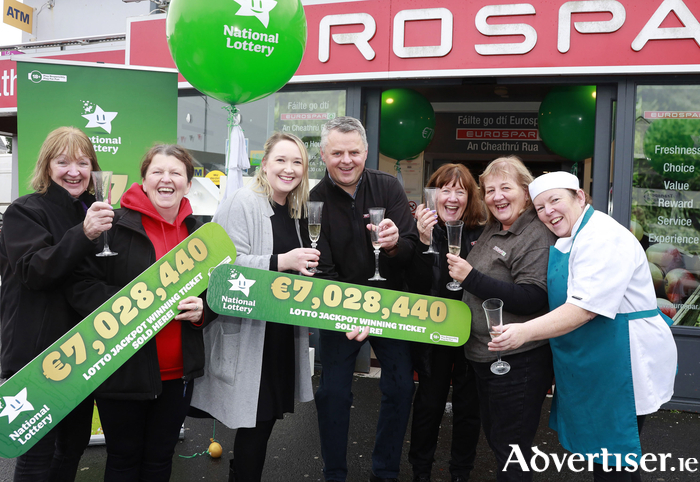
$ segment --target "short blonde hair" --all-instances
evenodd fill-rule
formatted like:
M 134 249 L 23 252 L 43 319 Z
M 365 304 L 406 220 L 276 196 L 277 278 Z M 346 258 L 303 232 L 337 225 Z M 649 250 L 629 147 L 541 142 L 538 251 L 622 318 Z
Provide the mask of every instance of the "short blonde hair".
M 74 127 L 68 127 L 64 126 L 56 129 L 49 133 L 41 147 L 38 158 L 30 183 L 31 187 L 38 193 L 42 194 L 46 192 L 52 181 L 50 174 L 50 162 L 59 156 L 65 151 L 68 157 L 72 159 L 79 159 L 79 153 L 89 158 L 92 171 L 99 171 L 100 169 L 92 143 L 85 133 Z M 89 179 L 88 192 L 94 192 L 92 179 Z
M 306 205 L 309 195 L 309 181 L 308 170 L 309 164 L 308 153 L 302 140 L 295 135 L 287 133 L 278 132 L 274 132 L 268 139 L 265 144 L 264 149 L 263 161 L 266 162 L 269 155 L 275 145 L 281 141 L 290 141 L 296 144 L 301 154 L 303 169 L 302 179 L 299 185 L 287 195 L 287 201 L 290 217 L 293 219 L 299 219 L 306 216 Z M 253 180 L 253 189 L 266 195 L 271 203 L 273 202 L 273 191 L 262 165 L 257 171 Z
M 497 158 L 489 164 L 479 177 L 479 183 L 482 199 L 485 199 L 485 194 L 484 183 L 486 178 L 494 175 L 506 177 L 513 179 L 523 189 L 526 200 L 525 208 L 518 215 L 532 208 L 532 201 L 529 196 L 528 191 L 528 186 L 534 179 L 532 174 L 519 157 L 512 155 Z M 490 209 L 487 209 L 488 223 L 497 221 Z

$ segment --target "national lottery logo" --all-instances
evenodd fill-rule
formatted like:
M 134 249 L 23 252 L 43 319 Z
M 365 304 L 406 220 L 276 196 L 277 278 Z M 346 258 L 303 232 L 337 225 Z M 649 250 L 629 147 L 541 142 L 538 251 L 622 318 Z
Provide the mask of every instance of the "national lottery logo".
M 3 397 L 5 406 L 0 414 L 0 417 L 7 416 L 8 418 L 8 423 L 12 423 L 22 411 L 33 411 L 34 409 L 33 405 L 27 400 L 27 389 L 25 386 L 15 397 Z
M 262 23 L 265 28 L 267 28 L 269 23 L 269 13 L 274 9 L 277 4 L 277 0 L 235 0 L 241 7 L 236 14 L 238 16 L 254 16 Z
M 279 32 L 275 33 L 260 32 L 250 28 L 241 28 L 235 25 L 224 25 L 224 36 L 226 36 L 226 48 L 241 50 L 268 57 L 272 55 L 279 41 Z M 253 16 L 258 19 L 266 31 L 270 22 L 269 13 L 277 6 L 277 1 L 273 0 L 235 0 L 241 7 L 236 14 L 236 16 Z
M 236 272 L 234 271 L 231 276 L 233 278 L 228 281 L 232 285 L 229 291 L 240 291 L 248 298 L 250 289 L 257 281 L 246 279 L 242 273 L 237 277 L 239 278 L 234 278 Z
M 117 116 L 119 112 L 110 112 L 106 111 L 96 104 L 89 101 L 81 101 L 83 104 L 83 112 L 82 116 L 89 121 L 84 128 L 100 128 L 110 134 L 112 129 L 111 123 Z
M 50 408 L 45 404 L 37 410 L 28 400 L 28 394 L 26 386 L 16 396 L 7 396 L 3 397 L 4 405 L 2 412 L 0 412 L 0 417 L 7 416 L 9 425 L 23 412 L 29 412 L 34 414 L 30 415 L 25 415 L 21 425 L 11 432 L 6 434 L 12 442 L 18 442 L 23 445 L 40 432 L 50 430 L 53 418 L 50 412 Z

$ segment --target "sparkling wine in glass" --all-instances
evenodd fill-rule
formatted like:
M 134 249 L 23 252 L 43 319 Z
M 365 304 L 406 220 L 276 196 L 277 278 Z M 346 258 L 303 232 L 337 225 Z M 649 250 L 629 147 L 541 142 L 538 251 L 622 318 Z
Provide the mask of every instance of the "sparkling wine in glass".
M 112 171 L 92 171 L 91 174 L 95 191 L 96 200 L 100 202 L 109 202 L 111 198 Z M 115 256 L 119 253 L 114 252 L 109 249 L 107 237 L 108 237 L 107 231 L 103 232 L 104 240 L 104 246 L 102 251 L 95 256 L 100 257 Z
M 458 221 L 447 221 L 445 225 L 447 233 L 448 243 L 448 249 L 450 254 L 459 255 L 461 248 L 461 237 L 464 222 L 460 220 Z M 445 286 L 452 291 L 457 291 L 462 289 L 461 284 L 454 279 Z
M 502 312 L 503 304 L 502 300 L 496 298 L 492 298 L 484 301 L 482 304 L 486 317 L 490 336 L 494 339 L 501 335 L 503 328 Z M 497 353 L 498 359 L 490 366 L 491 372 L 497 375 L 503 375 L 509 372 L 511 366 L 506 362 L 501 360 L 501 355 L 499 350 Z
M 379 228 L 378 226 L 384 218 L 385 208 L 369 208 L 370 222 L 372 225 L 371 236 L 371 240 L 375 256 L 375 273 L 369 280 L 373 281 L 376 280 L 381 281 L 386 280 L 379 274 L 379 257 L 381 244 L 379 241 Z
M 308 229 L 312 248 L 316 249 L 318 241 L 320 237 L 321 227 L 321 221 L 323 202 L 307 202 L 308 218 Z M 321 273 L 321 271 L 313 267 L 312 267 L 307 270 L 313 273 Z
M 438 188 L 424 188 L 424 195 L 427 209 L 431 211 L 435 211 L 436 207 L 436 200 Z M 422 254 L 436 254 L 439 252 L 433 248 L 433 244 L 432 231 L 431 227 L 430 238 L 429 249 Z

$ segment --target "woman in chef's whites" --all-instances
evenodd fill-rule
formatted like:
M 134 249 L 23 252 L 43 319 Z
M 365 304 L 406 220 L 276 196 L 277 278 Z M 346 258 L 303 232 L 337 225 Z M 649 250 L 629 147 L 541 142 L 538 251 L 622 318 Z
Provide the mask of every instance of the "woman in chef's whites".
M 515 349 L 527 341 L 549 339 L 553 353 L 557 388 L 550 418 L 550 426 L 557 430 L 561 444 L 573 453 L 602 453 L 621 454 L 621 468 L 615 469 L 616 457 L 609 456 L 607 462 L 614 470 L 605 472 L 605 460 L 597 459 L 594 468 L 594 481 L 641 481 L 639 471 L 633 471 L 641 456 L 639 435 L 646 415 L 654 412 L 672 397 L 677 359 L 676 347 L 670 330 L 656 303 L 656 297 L 645 253 L 634 236 L 616 221 L 588 205 L 585 193 L 579 187 L 577 176 L 564 172 L 554 172 L 538 177 L 528 188 L 539 218 L 559 239 L 550 251 L 548 274 L 548 293 L 551 312 L 522 324 L 505 325 L 503 334 L 488 345 L 492 351 Z

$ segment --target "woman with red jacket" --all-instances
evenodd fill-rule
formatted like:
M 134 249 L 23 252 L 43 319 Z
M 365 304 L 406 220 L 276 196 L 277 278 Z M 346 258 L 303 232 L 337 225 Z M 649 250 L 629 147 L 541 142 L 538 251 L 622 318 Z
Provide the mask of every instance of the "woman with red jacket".
M 99 387 L 95 394 L 106 442 L 108 455 L 104 481 L 167 481 L 170 477 L 173 455 L 181 427 L 190 406 L 194 378 L 202 376 L 204 366 L 203 327 L 212 315 L 201 296 L 181 299 L 177 308 L 181 312 L 151 340 Z M 142 185 L 134 183 L 121 198 L 121 209 L 116 212 L 114 226 L 109 235 L 110 247 L 118 256 L 92 259 L 86 273 L 97 279 L 84 279 L 74 285 L 72 301 L 83 315 L 89 314 L 202 225 L 193 216 L 189 201 L 184 197 L 189 191 L 194 171 L 192 158 L 185 148 L 175 145 L 156 145 L 146 155 L 141 166 Z

